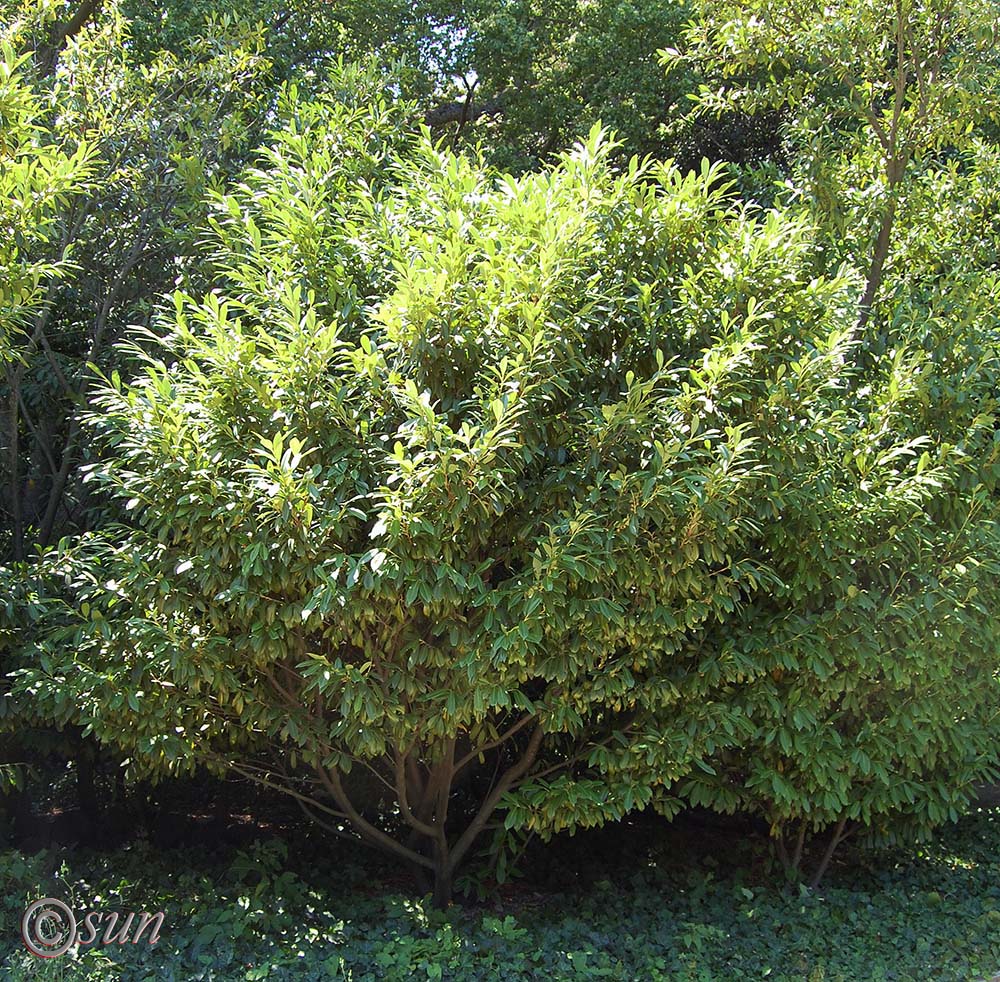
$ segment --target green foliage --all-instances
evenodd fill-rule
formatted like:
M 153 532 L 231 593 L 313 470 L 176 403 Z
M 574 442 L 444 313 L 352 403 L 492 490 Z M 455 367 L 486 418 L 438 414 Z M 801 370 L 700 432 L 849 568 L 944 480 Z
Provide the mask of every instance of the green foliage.
M 20 460 L 22 434 L 17 421 L 22 404 L 32 396 L 21 391 L 21 380 L 31 369 L 31 354 L 40 342 L 45 311 L 63 281 L 77 270 L 63 230 L 67 217 L 77 205 L 99 165 L 93 144 L 79 136 L 60 145 L 49 140 L 45 124 L 46 107 L 26 78 L 27 56 L 18 56 L 9 41 L 0 34 L 0 374 L 0 392 L 4 397 L 4 424 L 0 429 L 0 447 L 3 451 L 4 504 L 13 521 L 0 523 L 0 557 L 6 553 L 8 536 L 23 523 L 20 495 L 19 467 L 9 465 Z M 0 604 L 0 665 L 7 668 L 1 657 L 11 641 L 19 636 L 16 629 L 21 613 L 13 599 L 19 591 L 12 583 Z M 6 748 L 0 751 L 0 792 L 23 785 L 27 772 L 25 754 Z M 6 568 L 0 566 L 0 581 L 6 586 L 13 576 Z M 0 717 L 5 716 L 6 700 L 0 697 Z
M 666 77 L 651 54 L 679 34 L 686 7 L 621 2 L 354 4 L 281 4 L 95 5 L 28 0 L 4 4 L 0 90 L 0 394 L 3 404 L 0 644 L 3 728 L 78 727 L 129 757 L 131 773 L 160 777 L 208 766 L 282 788 L 331 834 L 382 847 L 434 879 L 440 905 L 479 835 L 492 830 L 496 878 L 505 878 L 511 844 L 616 820 L 648 806 L 670 817 L 687 803 L 762 815 L 790 869 L 817 857 L 811 834 L 893 841 L 923 836 L 962 809 L 975 782 L 997 776 L 998 386 L 997 18 L 992 4 L 838 2 L 818 16 L 798 8 L 704 3 Z M 629 154 L 664 150 L 705 120 L 734 126 L 743 171 L 685 170 Z M 493 110 L 438 144 L 412 124 L 421 111 L 455 95 Z M 692 120 L 667 119 L 693 84 L 689 70 L 706 74 Z M 794 157 L 780 175 L 772 154 L 779 119 Z M 421 941 L 382 967 L 395 971 L 427 956 Z M 25 758 L 4 748 L 0 781 Z M 740 203 L 737 187 L 778 208 Z M 615 124 L 622 142 L 607 139 L 596 119 Z M 470 134 L 483 149 L 456 152 Z M 695 950 L 713 936 L 693 927 Z
M 58 235 L 59 218 L 68 210 L 74 196 L 85 192 L 94 164 L 92 147 L 82 140 L 64 149 L 46 141 L 40 121 L 45 108 L 22 76 L 26 57 L 18 55 L 6 40 L 0 47 L 0 234 L 0 366 L 6 368 L 13 361 L 21 362 L 20 338 L 31 317 L 47 299 L 48 285 L 67 270 L 68 255 L 59 262 L 44 261 L 47 244 Z
M 453 74 L 476 82 L 472 105 L 499 98 L 499 113 L 471 130 L 472 138 L 483 142 L 495 163 L 518 171 L 551 161 L 557 153 L 585 136 L 597 120 L 615 130 L 621 143 L 618 156 L 653 154 L 662 158 L 675 155 L 676 147 L 661 134 L 662 126 L 681 111 L 690 80 L 677 75 L 667 80 L 654 57 L 657 49 L 676 42 L 690 13 L 684 3 L 637 3 L 630 0 L 601 0 L 597 3 L 573 1 L 540 4 L 529 0 L 513 3 L 481 0 L 465 5 L 462 41 L 454 56 Z M 700 156 L 686 162 L 696 166 Z
M 599 129 L 550 169 L 514 179 L 406 133 L 407 105 L 396 103 L 374 72 L 341 68 L 319 103 L 285 92 L 273 144 L 230 191 L 212 196 L 211 293 L 178 292 L 134 355 L 134 382 L 108 376 L 89 420 L 106 458 L 91 474 L 123 503 L 132 523 L 62 546 L 50 563 L 69 601 L 16 686 L 28 715 L 81 727 L 128 753 L 137 772 L 178 773 L 206 763 L 283 787 L 334 834 L 356 834 L 435 874 L 438 902 L 446 901 L 454 871 L 500 807 L 506 827 L 543 835 L 599 824 L 649 805 L 670 816 L 686 800 L 763 812 L 778 836 L 793 826 L 927 830 L 965 802 L 972 781 L 992 774 L 998 726 L 994 609 L 998 586 L 995 318 L 938 338 L 931 355 L 899 343 L 874 371 L 855 359 L 856 275 L 829 268 L 804 217 L 737 206 L 715 167 L 691 174 L 634 160 L 618 173 Z M 380 814 L 356 805 L 349 782 L 365 770 L 389 791 Z M 956 398 L 946 372 L 967 343 L 978 345 Z
M 708 0 L 687 33 L 683 55 L 674 48 L 660 52 L 670 69 L 700 70 L 706 74 L 693 115 L 781 108 L 792 145 L 791 180 L 782 181 L 784 197 L 810 210 L 834 262 L 845 260 L 865 270 L 866 288 L 861 299 L 861 324 L 886 292 L 887 307 L 876 311 L 883 318 L 891 317 L 893 293 L 885 290 L 884 277 L 906 280 L 913 275 L 912 257 L 896 250 L 901 223 L 925 242 L 933 242 L 941 212 L 913 213 L 914 198 L 922 196 L 913 184 L 947 174 L 962 181 L 964 194 L 980 196 L 980 182 L 995 188 L 995 181 L 977 162 L 995 141 L 1000 110 L 1000 68 L 995 41 L 1000 24 L 993 2 L 956 3 L 951 0 L 906 0 L 888 7 L 865 0 L 846 0 L 814 11 L 794 4 L 736 5 Z M 876 349 L 881 356 L 889 349 L 888 333 L 880 332 Z M 764 183 L 775 175 L 766 169 L 756 177 Z
M 166 52 L 145 67 L 128 59 L 128 28 L 111 7 L 98 23 L 70 38 L 51 74 L 41 77 L 26 55 L 12 61 L 14 47 L 28 47 L 44 31 L 58 4 L 22 4 L 22 16 L 6 26 L 4 137 L 11 162 L 3 171 L 5 205 L 11 212 L 4 241 L 4 319 L 32 317 L 30 336 L 21 336 L 0 383 L 4 407 L 4 534 L 0 541 L 0 555 L 19 561 L 59 537 L 55 531 L 87 523 L 82 490 L 74 479 L 76 467 L 86 456 L 74 414 L 88 394 L 90 362 L 107 366 L 123 324 L 147 318 L 156 294 L 173 285 L 193 248 L 189 224 L 201 220 L 205 192 L 248 147 L 264 103 L 257 83 L 266 66 L 249 27 L 231 23 L 212 38 L 189 38 L 183 58 Z
M 894 840 L 926 830 L 960 808 L 975 772 L 995 766 L 990 734 L 996 724 L 995 647 L 990 635 L 995 601 L 985 593 L 995 572 L 997 317 L 994 146 L 988 142 L 997 109 L 996 13 L 991 4 L 960 5 L 937 1 L 883 7 L 849 1 L 814 13 L 791 5 L 764 8 L 708 3 L 687 35 L 686 55 L 665 51 L 668 64 L 694 64 L 709 72 L 696 112 L 782 107 L 796 151 L 790 177 L 780 180 L 777 198 L 815 221 L 827 268 L 846 260 L 866 277 L 858 307 L 855 387 L 871 384 L 873 401 L 829 462 L 786 494 L 777 487 L 764 547 L 783 586 L 774 597 L 742 608 L 743 632 L 718 632 L 716 645 L 754 652 L 757 667 L 770 671 L 737 696 L 758 733 L 739 751 L 719 754 L 714 774 L 700 775 L 686 787 L 691 800 L 724 808 L 752 808 L 766 816 L 791 867 L 800 864 L 802 836 L 827 824 L 834 826 L 833 845 L 850 829 Z
M 652 280 L 684 275 L 682 244 L 704 220 L 751 235 L 751 218 L 726 215 L 716 173 L 687 178 L 665 168 L 611 175 L 598 133 L 550 174 L 502 181 L 419 140 L 390 162 L 391 109 L 300 108 L 259 171 L 217 205 L 215 263 L 228 288 L 198 301 L 181 294 L 158 342 L 172 352 L 170 363 L 144 357 L 144 382 L 110 381 L 94 421 L 124 465 L 94 471 L 119 490 L 138 525 L 85 547 L 78 598 L 80 663 L 68 678 L 60 642 L 21 678 L 45 713 L 126 745 L 140 768 L 177 770 L 230 750 L 285 749 L 288 767 L 317 770 L 341 809 L 374 840 L 386 844 L 355 816 L 336 784 L 354 761 L 385 768 L 404 817 L 418 828 L 439 827 L 449 795 L 425 805 L 427 782 L 443 768 L 445 786 L 481 756 L 502 772 L 453 848 L 461 858 L 505 793 L 521 782 L 548 734 L 557 771 L 589 722 L 604 732 L 582 744 L 592 767 L 610 778 L 536 782 L 508 821 L 550 831 L 603 821 L 646 803 L 704 752 L 702 729 L 735 726 L 722 706 L 702 705 L 689 714 L 692 731 L 658 733 L 655 713 L 684 699 L 684 681 L 653 657 L 712 611 L 732 606 L 733 582 L 693 575 L 676 582 L 671 570 L 712 561 L 740 480 L 753 474 L 740 428 L 698 434 L 675 403 L 680 393 L 658 343 Z M 693 507 L 706 517 L 664 567 L 650 554 L 648 528 L 674 524 Z M 610 317 L 646 326 L 627 351 L 604 326 Z M 650 249 L 634 259 L 622 248 L 643 230 Z M 684 612 L 694 591 L 704 599 L 703 613 Z M 428 817 L 411 817 L 407 797 Z M 154 425 L 126 422 L 134 411 Z
M 267 95 L 262 83 L 268 67 L 252 24 L 218 19 L 206 34 L 185 38 L 180 52 L 162 52 L 141 66 L 134 61 L 130 30 L 114 3 L 105 4 L 58 48 L 58 56 L 50 61 L 51 42 L 69 21 L 77 5 L 35 0 L 2 5 L 0 100 L 0 402 L 0 565 L 0 606 L 0 665 L 6 674 L 10 649 L 31 645 L 42 608 L 32 562 L 36 552 L 65 534 L 101 522 L 103 502 L 87 495 L 77 468 L 91 457 L 76 414 L 89 395 L 92 362 L 110 371 L 117 357 L 112 346 L 126 323 L 144 322 L 157 298 L 188 272 L 206 189 L 221 180 L 256 140 Z M 1 684 L 0 787 L 25 776 L 7 764 L 37 763 L 57 741 L 17 719 Z
M 5 923 L 16 924 L 26 903 L 40 896 L 61 897 L 76 910 L 164 910 L 165 918 L 158 945 L 91 946 L 45 964 L 25 953 L 13 931 L 0 938 L 0 970 L 7 979 L 87 979 L 97 982 L 290 979 L 411 980 L 586 980 L 719 980 L 764 978 L 787 982 L 869 982 L 873 980 L 964 980 L 990 977 L 1000 959 L 1000 856 L 995 814 L 969 816 L 916 858 L 900 862 L 887 854 L 874 872 L 845 867 L 822 895 L 760 884 L 702 854 L 679 869 L 670 842 L 618 879 L 599 877 L 573 893 L 537 892 L 483 908 L 453 909 L 445 915 L 384 888 L 373 896 L 371 873 L 329 860 L 291 865 L 281 842 L 261 843 L 234 857 L 188 851 L 158 855 L 140 845 L 106 855 L 41 853 L 30 857 L 11 852 L 0 855 Z

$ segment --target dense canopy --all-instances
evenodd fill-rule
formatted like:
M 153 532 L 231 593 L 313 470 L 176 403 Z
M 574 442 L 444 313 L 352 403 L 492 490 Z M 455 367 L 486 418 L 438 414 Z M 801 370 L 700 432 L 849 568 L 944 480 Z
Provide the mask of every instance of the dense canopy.
M 669 818 L 691 805 L 761 817 L 788 871 L 799 873 L 805 843 L 821 835 L 810 874 L 817 881 L 844 837 L 903 842 L 959 815 L 979 782 L 997 777 L 1000 554 L 998 68 L 992 3 L 843 1 L 817 16 L 794 5 L 442 2 L 186 4 L 24 2 L 0 4 L 0 396 L 4 403 L 0 505 L 0 718 L 3 780 L 26 793 L 30 747 L 43 735 L 55 755 L 109 754 L 132 779 L 234 774 L 287 793 L 324 834 L 374 845 L 406 861 L 447 905 L 457 870 L 485 846 L 496 862 L 517 840 L 611 822 L 648 806 Z

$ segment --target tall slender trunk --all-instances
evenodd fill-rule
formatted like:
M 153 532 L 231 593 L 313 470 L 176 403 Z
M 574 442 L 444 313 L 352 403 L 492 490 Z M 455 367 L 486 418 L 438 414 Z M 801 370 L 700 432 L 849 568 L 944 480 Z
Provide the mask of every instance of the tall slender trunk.
M 527 776 L 538 756 L 544 737 L 541 727 L 537 726 L 514 762 L 498 777 L 461 834 L 452 843 L 447 836 L 448 807 L 456 776 L 476 754 L 472 754 L 455 763 L 455 739 L 447 741 L 444 756 L 427 767 L 409 759 L 412 748 L 397 750 L 391 763 L 401 818 L 410 828 L 405 838 L 397 839 L 373 824 L 360 813 L 345 790 L 339 769 L 320 766 L 315 771 L 320 783 L 333 800 L 339 812 L 360 839 L 422 871 L 417 878 L 422 890 L 428 880 L 433 882 L 432 901 L 436 908 L 445 909 L 451 902 L 455 873 L 492 816 L 500 806 L 503 796 Z M 510 729 L 495 745 L 500 746 L 522 727 L 518 725 Z M 245 775 L 266 784 L 271 783 L 249 771 Z M 277 784 L 276 789 L 292 793 L 288 787 Z M 230 761 L 230 766 L 241 773 L 239 766 Z M 526 717 L 525 725 L 535 717 Z
M 35 58 L 40 74 L 47 76 L 54 72 L 58 61 L 59 54 L 68 41 L 75 37 L 99 11 L 103 0 L 84 0 L 75 10 L 68 22 L 55 24 L 50 43 L 35 49 Z
M 13 837 L 15 841 L 23 841 L 31 838 L 37 831 L 35 826 L 31 788 L 26 784 L 20 787 L 7 792 L 0 801 L 11 818 Z
M 447 867 L 435 870 L 435 880 L 432 901 L 434 907 L 439 910 L 446 910 L 452 901 L 453 891 L 453 884 L 451 871 Z
M 8 413 L 8 469 L 13 559 L 19 563 L 24 557 L 24 535 L 19 456 L 19 426 L 18 395 L 20 387 L 21 370 L 19 366 L 14 371 L 10 379 L 10 387 Z
M 99 830 L 101 815 L 100 804 L 96 788 L 96 774 L 94 754 L 94 749 L 81 740 L 75 756 L 78 801 L 82 815 L 95 831 Z
M 835 826 L 827 847 L 809 884 L 810 888 L 816 888 L 822 879 L 837 848 L 846 837 L 845 833 L 846 817 L 841 817 Z
M 865 288 L 860 302 L 857 326 L 857 332 L 860 338 L 866 330 L 871 311 L 882 282 L 885 265 L 890 249 L 897 205 L 897 184 L 893 183 L 889 188 L 889 198 L 880 225 L 866 280 Z
M 453 868 L 446 844 L 444 848 L 435 848 L 434 861 L 434 882 L 432 898 L 433 905 L 436 909 L 445 910 L 451 902 L 453 893 Z
M 75 444 L 79 426 L 78 417 L 74 416 L 70 423 L 69 432 L 63 451 L 63 456 L 58 470 L 53 476 L 53 481 L 39 533 L 38 540 L 40 545 L 45 546 L 49 545 L 55 525 L 56 517 L 64 496 L 69 474 L 75 459 Z

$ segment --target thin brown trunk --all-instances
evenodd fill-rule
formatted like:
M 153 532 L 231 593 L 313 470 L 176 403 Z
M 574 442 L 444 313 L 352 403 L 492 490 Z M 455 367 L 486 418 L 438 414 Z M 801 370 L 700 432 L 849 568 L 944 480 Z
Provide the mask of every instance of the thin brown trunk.
M 322 786 L 335 802 L 339 812 L 316 805 L 345 819 L 362 840 L 404 861 L 412 868 L 422 892 L 431 891 L 433 905 L 444 910 L 451 902 L 455 872 L 499 805 L 503 795 L 517 785 L 531 770 L 542 745 L 543 731 L 536 727 L 521 755 L 499 778 L 468 825 L 453 845 L 449 842 L 446 827 L 454 779 L 465 758 L 455 763 L 456 740 L 446 741 L 441 759 L 429 767 L 422 765 L 411 747 L 397 753 L 392 761 L 399 812 L 409 828 L 404 840 L 397 839 L 378 828 L 358 812 L 344 789 L 340 774 L 336 768 L 318 767 L 316 773 Z M 309 799 L 280 782 L 273 782 L 249 768 L 228 760 L 231 769 L 258 782 L 286 792 L 296 798 L 307 816 L 324 826 L 308 806 Z
M 436 861 L 434 871 L 434 885 L 432 897 L 433 906 L 439 910 L 446 910 L 452 901 L 453 889 L 453 877 L 451 864 L 447 861 L 447 857 L 443 857 L 440 862 Z
M 502 774 L 469 824 L 452 846 L 448 841 L 446 826 L 453 783 L 458 769 L 455 758 L 456 740 L 448 740 L 441 759 L 431 767 L 423 789 L 422 799 L 415 810 L 405 797 L 399 801 L 401 812 L 410 829 L 406 845 L 395 843 L 397 854 L 403 851 L 420 860 L 412 863 L 418 870 L 417 879 L 422 890 L 426 889 L 428 868 L 433 878 L 432 903 L 437 909 L 447 909 L 452 899 L 455 872 L 507 792 L 529 772 L 537 757 L 544 737 L 540 727 L 536 727 L 524 751 L 518 760 Z M 405 790 L 411 790 L 416 782 L 406 780 L 406 774 L 418 769 L 409 754 L 405 757 L 397 756 L 395 763 L 397 783 Z M 348 801 L 338 797 L 338 803 L 347 810 Z M 348 815 L 354 824 L 355 815 Z
M 95 831 L 99 828 L 101 815 L 100 805 L 96 789 L 96 775 L 93 748 L 81 743 L 77 750 L 75 759 L 77 775 L 77 791 L 79 804 L 82 815 Z
M 844 830 L 846 823 L 846 817 L 842 817 L 837 823 L 831 836 L 830 840 L 813 877 L 810 882 L 809 887 L 814 888 L 818 885 L 826 871 L 834 853 L 837 847 L 844 839 Z
M 860 302 L 857 329 L 858 337 L 862 336 L 867 326 L 873 306 L 882 282 L 885 264 L 889 254 L 897 202 L 896 186 L 892 184 L 889 190 L 889 200 L 883 214 L 862 297 Z
M 424 856 L 407 847 L 370 823 L 360 815 L 344 791 L 339 773 L 336 769 L 320 767 L 316 771 L 322 783 L 359 835 L 377 847 L 408 862 L 433 869 L 433 862 Z
M 79 430 L 79 416 L 75 413 L 70 421 L 69 431 L 65 442 L 59 470 L 55 473 L 44 517 L 40 525 L 39 542 L 42 546 L 49 546 L 59 508 L 63 501 L 69 474 L 76 457 L 76 443 Z M 131 246 L 123 264 L 103 301 L 94 324 L 94 333 L 86 359 L 87 364 L 94 363 L 100 350 L 109 315 L 124 288 L 129 273 L 141 255 L 147 240 L 144 234 L 146 223 L 143 219 L 139 234 Z M 82 407 L 86 405 L 91 378 L 84 378 L 76 394 L 67 389 L 69 395 Z
M 39 533 L 39 544 L 43 546 L 49 546 L 59 508 L 62 503 L 69 474 L 74 459 L 75 441 L 79 426 L 76 416 L 71 420 L 68 437 L 64 446 L 63 456 L 59 469 L 53 476 L 53 481 Z
M 806 824 L 803 819 L 799 825 L 794 844 L 793 851 L 789 853 L 785 840 L 784 830 L 774 839 L 777 856 L 785 872 L 789 879 L 796 878 L 800 870 L 806 831 Z
M 21 374 L 19 366 L 13 373 L 9 398 L 8 419 L 9 489 L 11 504 L 12 550 L 14 561 L 21 562 L 24 557 L 24 537 L 19 459 L 19 420 L 18 401 Z
M 800 868 L 806 833 L 806 823 L 804 819 L 801 822 L 796 840 L 795 847 L 791 862 L 793 871 L 797 873 Z
M 779 861 L 786 874 L 790 872 L 791 868 L 791 864 L 788 852 L 784 840 L 783 832 L 774 837 L 774 847 Z
M 77 9 L 74 15 L 62 31 L 63 40 L 71 38 L 81 31 L 86 24 L 97 11 L 101 5 L 102 0 L 85 0 Z
M 59 55 L 67 41 L 78 35 L 101 7 L 103 0 L 83 0 L 68 22 L 54 25 L 51 37 L 51 42 L 35 51 L 36 64 L 41 75 L 46 76 L 55 71 Z
M 452 871 L 458 866 L 498 806 L 504 794 L 514 786 L 530 770 L 540 750 L 544 734 L 540 726 L 534 730 L 522 757 L 502 775 L 465 831 L 459 838 L 451 852 L 450 866 Z

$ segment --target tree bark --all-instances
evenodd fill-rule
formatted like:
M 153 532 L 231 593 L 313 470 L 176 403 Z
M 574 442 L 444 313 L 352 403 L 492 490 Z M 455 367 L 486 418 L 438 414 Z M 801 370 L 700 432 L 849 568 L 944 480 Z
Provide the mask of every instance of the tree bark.
M 467 100 L 446 103 L 428 110 L 424 117 L 424 123 L 432 129 L 452 123 L 463 125 L 473 122 L 484 116 L 496 116 L 501 114 L 503 107 L 503 96 L 500 95 L 478 105 Z
M 103 0 L 83 0 L 67 23 L 58 22 L 53 26 L 52 38 L 49 44 L 35 50 L 35 60 L 40 74 L 44 77 L 54 73 L 58 61 L 58 57 L 67 41 L 76 36 L 99 11 Z
M 797 873 L 800 870 L 806 832 L 806 823 L 804 819 L 801 822 L 791 862 L 793 870 Z
M 37 831 L 34 820 L 32 795 L 30 786 L 26 782 L 19 787 L 10 789 L 5 793 L 0 795 L 0 812 L 4 812 L 10 817 L 13 842 L 29 840 Z M 5 844 L 0 836 L 0 846 Z
M 19 426 L 18 399 L 21 373 L 19 365 L 14 371 L 10 383 L 9 403 L 7 416 L 8 432 L 8 467 L 12 544 L 12 553 L 15 563 L 24 559 L 24 537 L 19 459 Z
M 77 790 L 79 806 L 82 814 L 95 831 L 100 828 L 101 811 L 96 789 L 95 753 L 93 749 L 82 740 L 75 753 L 75 760 L 77 776 Z
M 889 186 L 889 199 L 882 217 L 866 280 L 866 284 L 859 307 L 859 314 L 857 324 L 857 332 L 860 339 L 866 329 L 872 308 L 882 282 L 885 264 L 889 253 L 897 204 L 896 183 Z
M 452 872 L 458 866 L 497 808 L 503 796 L 528 773 L 537 758 L 544 736 L 541 726 L 536 726 L 525 750 L 520 759 L 506 771 L 494 787 L 469 825 L 459 838 L 451 852 L 450 867 Z
M 817 887 L 825 873 L 837 847 L 841 843 L 845 837 L 844 830 L 846 823 L 846 817 L 842 817 L 837 823 L 829 842 L 813 877 L 810 882 L 809 886 L 813 888 Z
M 453 880 L 451 866 L 447 862 L 435 865 L 434 876 L 434 887 L 432 897 L 433 906 L 439 910 L 446 910 L 452 901 L 453 891 Z

